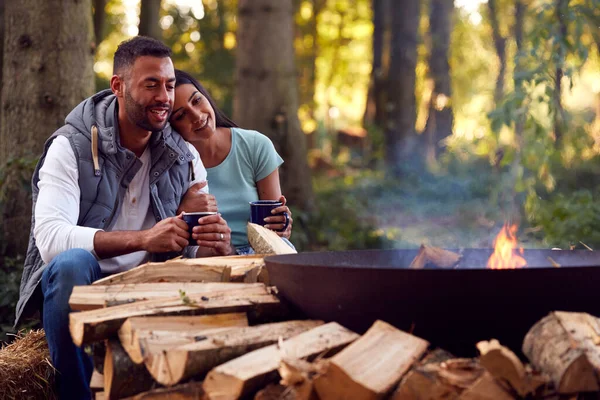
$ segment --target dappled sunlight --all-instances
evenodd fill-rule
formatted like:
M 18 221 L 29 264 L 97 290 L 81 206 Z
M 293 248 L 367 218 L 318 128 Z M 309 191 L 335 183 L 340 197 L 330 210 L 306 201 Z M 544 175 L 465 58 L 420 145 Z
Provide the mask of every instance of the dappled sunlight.
M 485 0 L 456 0 L 449 52 L 451 94 L 432 97 L 434 87 L 430 63 L 431 43 L 428 5 L 423 2 L 419 21 L 415 89 L 415 140 L 411 142 L 413 156 L 422 150 L 419 146 L 428 139 L 423 133 L 430 117 L 430 106 L 436 111 L 451 110 L 453 115 L 452 134 L 435 145 L 446 150 L 432 168 L 411 158 L 407 179 L 413 184 L 398 183 L 400 190 L 413 190 L 412 202 L 399 205 L 391 198 L 408 199 L 392 191 L 381 194 L 399 209 L 400 219 L 413 220 L 403 212 L 420 214 L 419 206 L 440 196 L 429 196 L 430 191 L 449 189 L 441 181 L 449 179 L 459 187 L 466 187 L 465 202 L 473 201 L 479 211 L 471 216 L 461 208 L 455 219 L 471 218 L 488 224 L 465 223 L 468 228 L 481 233 L 507 205 L 498 203 L 514 201 L 498 193 L 500 186 L 514 192 L 515 202 L 522 204 L 534 186 L 543 192 L 536 201 L 543 207 L 543 201 L 563 191 L 569 173 L 587 163 L 595 163 L 600 155 L 600 62 L 593 35 L 585 28 L 577 43 L 590 49 L 582 66 L 582 56 L 570 54 L 565 58 L 565 70 L 573 76 L 563 78 L 561 102 L 568 117 L 560 146 L 556 135 L 554 93 L 553 39 L 549 37 L 535 43 L 531 52 L 519 58 L 514 35 L 514 5 L 502 3 L 498 6 L 499 32 L 505 39 L 506 64 L 503 97 L 495 99 L 494 94 L 500 65 L 493 39 L 488 6 Z M 319 3 L 303 0 L 298 3 L 295 16 L 296 28 L 294 42 L 299 92 L 298 119 L 310 142 L 308 158 L 314 175 L 325 177 L 349 191 L 360 185 L 392 185 L 383 174 L 387 126 L 368 125 L 363 148 L 339 142 L 338 132 L 362 126 L 372 68 L 372 42 L 373 28 L 371 2 L 343 0 Z M 161 20 L 165 42 L 175 51 L 174 64 L 201 77 L 217 101 L 231 115 L 235 84 L 234 80 L 237 16 L 234 2 L 179 0 L 165 0 Z M 123 3 L 111 1 L 109 13 L 120 19 L 118 29 L 112 30 L 99 47 L 94 68 L 100 78 L 107 80 L 112 72 L 112 50 L 137 27 L 139 0 L 127 0 Z M 438 233 L 430 226 L 424 230 L 402 224 L 396 235 L 390 235 L 391 224 L 378 220 L 381 225 L 369 234 L 398 243 L 417 243 L 431 235 L 435 244 L 440 238 L 454 244 L 450 227 Z M 549 34 L 538 26 L 554 19 L 550 1 L 543 0 L 528 5 L 524 41 L 529 47 L 537 35 Z M 491 243 L 493 238 L 468 235 L 468 244 Z M 529 211 L 530 224 L 541 224 L 539 212 Z M 383 175 L 363 179 L 366 170 Z M 382 60 L 384 70 L 389 67 L 389 53 Z M 419 224 L 429 224 L 425 215 L 416 219 Z M 534 242 L 543 236 L 537 229 Z M 470 176 L 474 171 L 482 175 L 478 178 Z M 541 13 L 539 6 L 551 7 Z M 416 237 L 405 241 L 407 233 Z M 440 215 L 431 217 L 441 223 Z M 516 83 L 523 75 L 522 86 Z M 436 183 L 423 183 L 432 178 Z

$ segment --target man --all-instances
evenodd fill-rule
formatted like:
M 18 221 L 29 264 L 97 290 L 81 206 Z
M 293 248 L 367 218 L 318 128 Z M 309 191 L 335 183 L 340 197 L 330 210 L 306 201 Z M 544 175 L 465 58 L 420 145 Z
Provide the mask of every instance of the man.
M 60 399 L 90 399 L 89 383 L 93 367 L 89 357 L 72 343 L 68 325 L 68 299 L 74 286 L 90 284 L 104 275 L 127 270 L 150 259 L 164 258 L 184 249 L 193 256 L 231 254 L 230 231 L 226 223 L 218 214 L 202 218 L 192 237 L 205 247 L 188 247 L 187 225 L 177 211 L 189 187 L 194 185 L 188 204 L 197 204 L 203 198 L 208 210 L 217 208 L 213 198 L 198 196 L 198 190 L 205 192 L 206 172 L 196 150 L 185 142 L 167 123 L 173 106 L 175 78 L 170 49 L 154 39 L 136 37 L 120 44 L 115 54 L 111 89 L 103 91 L 84 101 L 67 116 L 65 125 L 54 133 L 47 142 L 32 179 L 34 215 L 17 311 L 17 320 L 39 307 L 43 301 L 42 318 L 53 364 L 58 371 L 57 382 Z

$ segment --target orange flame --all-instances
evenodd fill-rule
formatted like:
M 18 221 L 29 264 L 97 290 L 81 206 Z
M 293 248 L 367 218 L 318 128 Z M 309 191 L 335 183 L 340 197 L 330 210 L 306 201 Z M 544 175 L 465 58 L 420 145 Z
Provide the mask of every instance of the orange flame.
M 522 257 L 523 253 L 523 248 L 517 248 L 517 241 L 516 234 L 518 227 L 516 224 L 510 225 L 507 222 L 495 239 L 494 244 L 494 252 L 490 257 L 487 264 L 487 268 L 494 269 L 512 269 L 525 267 L 527 264 L 526 260 Z

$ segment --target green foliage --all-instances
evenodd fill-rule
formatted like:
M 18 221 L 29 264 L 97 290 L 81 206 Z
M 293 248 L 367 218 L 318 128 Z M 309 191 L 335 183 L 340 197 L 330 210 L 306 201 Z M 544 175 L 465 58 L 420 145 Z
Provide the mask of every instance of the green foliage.
M 299 251 L 318 250 L 341 251 L 339 250 L 377 249 L 392 248 L 394 244 L 393 237 L 379 228 L 375 219 L 369 194 L 363 190 L 365 180 L 360 178 L 356 181 L 350 177 L 331 179 L 323 177 L 315 180 L 315 209 L 309 214 L 292 209 L 294 220 L 294 227 L 292 239 Z
M 190 299 L 186 292 L 180 289 L 179 290 L 179 295 L 181 300 L 184 305 L 192 307 L 197 307 L 198 305 L 194 300 Z
M 162 26 L 166 27 L 163 32 L 164 42 L 173 49 L 173 60 L 176 67 L 185 70 L 198 78 L 226 114 L 231 116 L 233 111 L 233 98 L 234 82 L 233 78 L 235 67 L 234 61 L 235 31 L 236 27 L 235 18 L 237 10 L 237 1 L 229 0 L 225 1 L 209 1 L 204 4 L 204 16 L 198 20 L 191 10 L 186 10 L 174 5 L 165 5 L 163 21 L 170 21 Z
M 524 209 L 530 222 L 542 228 L 537 237 L 552 245 L 567 246 L 588 236 L 595 240 L 590 230 L 590 214 L 593 210 L 589 202 L 594 196 L 592 191 L 575 191 L 580 179 L 571 180 L 580 166 L 587 163 L 588 167 L 598 162 L 589 159 L 594 147 L 594 140 L 588 129 L 590 118 L 583 113 L 570 110 L 564 106 L 565 95 L 572 89 L 590 55 L 585 32 L 598 30 L 585 17 L 598 7 L 598 0 L 592 0 L 581 3 L 572 1 L 564 10 L 557 10 L 557 1 L 541 1 L 528 10 L 527 20 L 536 21 L 526 32 L 523 47 L 515 58 L 513 76 L 514 87 L 488 116 L 498 147 L 504 155 L 499 165 L 509 173 L 500 191 L 510 190 L 514 199 L 527 199 Z M 557 71 L 562 71 L 561 86 L 557 85 Z M 577 182 L 574 188 L 569 182 Z
M 9 341 L 8 333 L 16 333 L 12 326 L 15 318 L 15 309 L 19 296 L 20 281 L 23 269 L 23 257 L 14 258 L 0 257 L 0 286 L 2 289 L 2 296 L 0 296 L 0 343 Z
M 26 157 L 15 158 L 11 158 L 1 165 L 0 166 L 0 205 L 7 200 L 5 197 L 7 193 L 13 193 L 13 190 L 18 189 L 23 189 L 30 190 L 30 182 L 32 174 L 39 158 L 35 156 L 24 156 Z
M 595 249 L 600 248 L 600 232 L 598 228 L 600 224 L 600 191 L 584 189 L 569 193 L 559 193 L 545 199 L 538 197 L 535 192 L 531 192 L 526 203 L 526 209 L 531 223 L 542 228 L 538 235 L 547 246 L 568 249 L 573 247 L 584 248 L 583 243 Z
M 0 229 L 0 286 L 2 294 L 0 297 L 0 342 L 5 342 L 11 339 L 7 334 L 16 332 L 12 329 L 15 316 L 15 309 L 19 296 L 20 282 L 23 270 L 23 255 L 7 255 L 3 239 L 4 231 Z M 25 190 L 30 191 L 30 180 L 38 158 L 31 156 L 30 157 L 12 158 L 6 161 L 0 168 L 0 216 L 4 215 L 5 204 L 10 200 L 5 196 L 10 193 L 15 193 L 15 190 Z M 20 329 L 32 328 L 38 321 L 34 321 L 18 327 Z M 28 226 L 23 229 L 29 229 Z

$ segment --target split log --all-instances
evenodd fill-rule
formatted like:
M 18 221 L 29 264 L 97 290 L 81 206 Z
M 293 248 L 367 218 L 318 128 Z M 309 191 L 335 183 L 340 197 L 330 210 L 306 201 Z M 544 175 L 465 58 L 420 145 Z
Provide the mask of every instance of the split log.
M 334 322 L 331 322 L 298 335 L 277 345 L 272 345 L 246 354 L 221 365 L 215 368 L 209 372 L 204 382 L 204 389 L 210 399 L 236 399 L 250 394 L 263 387 L 268 383 L 276 380 L 278 375 L 277 371 L 283 358 L 292 357 L 305 359 L 329 352 L 335 352 L 357 339 L 359 335 Z
M 562 394 L 582 392 L 600 391 L 600 383 L 598 377 L 600 366 L 600 320 L 586 313 L 552 312 L 534 325 L 527 334 L 524 340 L 522 350 L 536 368 L 548 374 L 558 392 Z
M 122 347 L 118 340 L 111 339 L 106 342 L 106 355 L 104 369 L 104 394 L 107 399 L 118 399 L 146 391 L 152 388 L 155 384 L 151 376 L 144 366 L 133 363 Z
M 197 342 L 158 352 L 151 352 L 146 355 L 144 362 L 147 368 L 156 381 L 166 386 L 171 386 L 191 377 L 204 375 L 211 369 L 223 363 L 257 349 L 276 343 L 281 339 L 285 340 L 323 324 L 323 321 L 288 321 L 278 323 L 266 324 L 250 327 L 228 329 L 224 332 L 208 333 L 196 338 Z
M 91 378 L 90 385 L 90 389 L 94 392 L 103 391 L 104 389 L 104 376 L 95 369 L 94 370 Z
M 227 282 L 231 280 L 232 269 L 244 270 L 244 268 L 251 269 L 257 266 L 264 265 L 264 255 L 250 255 L 248 256 L 232 256 L 197 258 L 184 259 L 180 258 L 158 263 L 146 263 L 127 271 L 112 275 L 94 282 L 93 285 L 105 285 L 135 283 L 170 282 Z
M 245 256 L 243 257 L 254 257 L 255 261 L 246 265 L 240 264 L 231 266 L 231 272 L 230 281 L 234 282 L 255 283 L 258 282 L 266 284 L 264 285 L 269 285 L 268 275 L 264 259 L 265 255 L 255 254 L 257 255 Z
M 425 359 L 415 366 L 401 381 L 391 400 L 432 400 L 437 399 L 458 400 L 475 399 L 474 395 L 481 392 L 481 388 L 486 388 L 497 395 L 499 400 L 512 399 L 493 379 L 489 379 L 489 373 L 474 359 L 451 359 L 440 362 L 429 362 Z M 472 397 L 463 398 L 463 394 Z M 487 373 L 488 377 L 481 380 Z M 489 397 L 481 397 L 482 400 Z
M 480 364 L 499 382 L 504 385 L 510 391 L 516 392 L 519 396 L 524 397 L 528 394 L 534 392 L 541 386 L 545 384 L 545 380 L 541 377 L 534 374 L 524 366 L 517 356 L 509 348 L 502 346 L 497 340 L 493 339 L 490 341 L 482 341 L 476 344 L 480 354 Z
M 257 283 L 255 282 L 263 283 L 268 286 L 270 283 L 269 277 L 267 269 L 265 265 L 260 265 L 250 268 L 242 267 L 238 267 L 232 268 L 231 277 L 231 282 Z
M 459 254 L 440 248 L 422 244 L 417 254 L 409 266 L 409 269 L 423 269 L 429 263 L 430 263 L 439 268 L 452 268 L 459 262 L 462 256 Z
M 203 400 L 205 397 L 201 382 L 190 382 L 188 383 L 179 385 L 168 388 L 160 388 L 138 394 L 127 398 L 123 400 Z
M 246 312 L 251 320 L 261 320 L 267 317 L 279 318 L 284 315 L 285 309 L 276 297 L 270 293 L 268 288 L 262 287 L 249 290 L 218 292 L 185 296 L 180 296 L 168 299 L 149 300 L 107 308 L 69 313 L 70 322 L 69 327 L 73 341 L 77 346 L 108 338 L 116 333 L 127 318 L 143 316 L 195 315 Z
M 232 283 L 166 282 L 154 283 L 117 284 L 109 285 L 97 285 L 75 286 L 69 300 L 69 304 L 72 310 L 77 311 L 91 310 L 105 307 L 108 305 L 116 305 L 130 303 L 137 301 L 173 297 L 178 296 L 182 292 L 188 295 L 220 291 L 239 290 L 242 288 L 250 288 L 252 284 L 256 287 L 263 287 L 264 285 L 260 283 L 248 284 Z
M 159 351 L 195 341 L 196 336 L 200 335 L 208 330 L 223 329 L 248 326 L 248 321 L 245 313 L 192 316 L 144 317 L 136 317 L 127 319 L 120 328 L 118 334 L 123 347 L 134 363 L 141 364 L 144 360 L 144 355 L 152 351 Z
M 274 395 L 275 388 L 282 386 L 287 389 L 283 397 L 295 400 L 318 400 L 319 398 L 314 388 L 314 377 L 324 373 L 327 366 L 326 360 L 320 359 L 312 363 L 301 359 L 296 358 L 284 357 L 281 361 L 278 371 L 281 377 L 280 384 L 275 386 L 272 390 Z M 266 398 L 272 393 L 266 390 L 262 395 Z
M 265 254 L 291 254 L 298 252 L 291 247 L 280 237 L 275 232 L 257 224 L 249 223 L 247 225 L 247 231 L 249 243 L 256 253 Z
M 111 275 L 94 282 L 92 285 L 107 285 L 133 283 L 176 282 L 230 282 L 231 267 L 224 265 L 215 266 L 197 265 L 179 265 L 185 261 L 183 260 L 177 262 L 169 261 L 161 263 L 146 263 L 127 271 Z
M 414 362 L 419 360 L 430 345 L 427 341 L 404 332 L 383 321 L 376 321 L 364 335 L 330 359 L 325 373 L 317 377 L 314 382 L 317 393 L 322 399 L 344 399 L 349 398 L 372 399 L 378 399 L 382 398 L 393 389 L 402 377 L 410 368 Z

